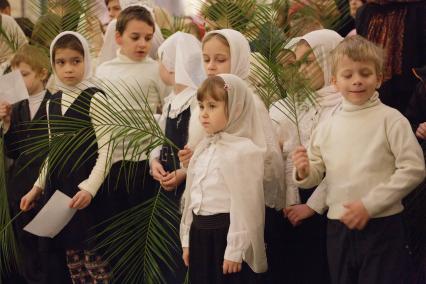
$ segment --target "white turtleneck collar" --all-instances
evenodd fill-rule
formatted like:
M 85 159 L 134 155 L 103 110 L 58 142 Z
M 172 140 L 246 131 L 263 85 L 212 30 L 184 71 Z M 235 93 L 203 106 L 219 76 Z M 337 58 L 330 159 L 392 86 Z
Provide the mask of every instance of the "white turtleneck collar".
M 343 97 L 342 106 L 342 110 L 345 112 L 352 112 L 365 109 L 376 106 L 376 105 L 380 104 L 379 94 L 377 91 L 372 95 L 374 96 L 370 97 L 368 101 L 362 105 L 357 105 L 353 104 L 344 98 Z
M 32 95 L 28 97 L 29 106 L 30 116 L 31 120 L 33 120 L 41 104 L 46 93 L 46 90 L 42 90 L 42 91 L 36 94 Z

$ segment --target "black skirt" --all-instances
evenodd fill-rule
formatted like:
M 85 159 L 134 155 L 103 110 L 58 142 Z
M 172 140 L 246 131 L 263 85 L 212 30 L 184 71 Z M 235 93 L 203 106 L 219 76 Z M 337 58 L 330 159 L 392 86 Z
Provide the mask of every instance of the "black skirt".
M 262 279 L 263 275 L 254 273 L 248 265 L 244 261 L 242 264 L 242 270 L 237 273 L 223 275 L 223 267 L 224 255 L 227 244 L 227 238 L 230 222 L 230 217 L 228 213 L 222 213 L 208 216 L 195 215 L 190 229 L 189 246 L 190 253 L 189 277 L 190 283 L 204 284 L 229 283 L 263 283 Z

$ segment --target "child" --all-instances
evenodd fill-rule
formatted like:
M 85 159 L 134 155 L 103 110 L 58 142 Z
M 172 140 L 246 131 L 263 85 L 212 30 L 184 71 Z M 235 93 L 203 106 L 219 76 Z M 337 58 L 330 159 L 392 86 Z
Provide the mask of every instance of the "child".
M 49 72 L 49 58 L 42 50 L 34 46 L 24 45 L 15 55 L 11 62 L 12 70 L 21 71 L 29 96 L 28 100 L 24 100 L 11 105 L 4 102 L 0 104 L 0 118 L 3 122 L 3 128 L 6 157 L 13 159 L 13 163 L 9 169 L 7 186 L 9 202 L 12 216 L 17 215 L 20 211 L 20 199 L 25 194 L 24 190 L 33 185 L 38 176 L 40 168 L 46 156 L 42 151 L 37 155 L 30 155 L 26 152 L 36 140 L 41 140 L 47 136 L 47 130 L 42 129 L 35 124 L 30 126 L 31 121 L 39 123 L 46 120 L 46 102 L 51 95 L 45 88 Z M 31 283 L 43 283 L 43 269 L 39 261 L 40 257 L 37 237 L 21 229 L 31 221 L 37 212 L 33 211 L 19 217 L 13 224 L 18 243 L 22 262 L 20 266 L 20 270 L 24 278 Z
M 188 136 L 188 126 L 191 113 L 196 106 L 196 102 L 195 97 L 197 88 L 205 78 L 205 74 L 202 65 L 201 46 L 200 42 L 192 35 L 180 32 L 177 32 L 167 39 L 159 48 L 160 68 L 160 76 L 165 84 L 174 87 L 173 91 L 166 99 L 166 104 L 164 105 L 160 123 L 164 128 L 167 137 L 179 148 L 183 148 L 187 142 Z M 169 191 L 181 189 L 186 175 L 185 171 L 179 168 L 179 162 L 177 158 L 177 151 L 167 145 L 162 145 L 161 152 L 155 151 L 151 154 L 151 165 L 153 177 L 160 182 L 163 188 Z
M 325 239 L 326 233 L 326 219 L 319 215 L 314 215 L 315 211 L 321 214 L 326 210 L 321 198 L 318 203 L 316 196 L 311 196 L 316 188 L 305 190 L 299 190 L 292 180 L 293 165 L 290 154 L 299 144 L 298 133 L 302 144 L 307 148 L 311 136 L 317 125 L 326 120 L 335 112 L 341 102 L 342 96 L 331 84 L 331 52 L 343 39 L 339 34 L 331 30 L 323 29 L 308 33 L 302 37 L 297 44 L 295 50 L 296 60 L 302 63 L 299 70 L 308 81 L 309 86 L 315 93 L 317 104 L 312 106 L 306 101 L 297 106 L 299 128 L 297 129 L 293 122 L 285 116 L 279 121 L 280 131 L 283 135 L 283 154 L 285 161 L 287 200 L 286 215 L 288 219 L 281 218 L 280 226 L 285 230 L 283 243 L 285 256 L 280 256 L 282 264 L 278 272 L 281 276 L 275 275 L 276 282 L 280 277 L 288 282 L 300 281 L 304 283 L 329 283 L 329 278 L 327 270 L 326 247 Z M 272 107 L 286 111 L 285 104 L 279 101 Z M 326 189 L 318 188 L 319 192 Z M 311 256 L 306 260 L 306 255 Z M 326 186 L 322 183 L 321 187 Z
M 66 158 L 63 164 L 49 167 L 45 164 L 38 179 L 31 190 L 22 198 L 20 206 L 22 210 L 27 211 L 32 207 L 35 200 L 43 193 L 43 198 L 45 202 L 51 197 L 55 190 L 59 190 L 72 197 L 69 207 L 79 209 L 72 219 L 54 239 L 45 239 L 47 247 L 52 250 L 66 249 L 68 268 L 74 283 L 89 282 L 107 283 L 111 277 L 108 265 L 85 241 L 88 237 L 88 231 L 94 223 L 102 204 L 92 201 L 103 181 L 105 174 L 107 151 L 97 146 L 105 144 L 103 136 L 99 136 L 94 126 L 96 121 L 94 118 L 104 115 L 96 104 L 91 104 L 93 98 L 102 103 L 103 95 L 95 88 L 86 88 L 90 84 L 86 81 L 91 77 L 90 55 L 87 41 L 80 34 L 73 32 L 63 32 L 53 40 L 50 50 L 52 65 L 58 87 L 61 91 L 52 97 L 48 103 L 48 116 L 50 132 L 57 135 L 61 132 L 61 122 L 68 122 L 77 120 L 92 123 L 91 127 L 84 130 L 81 135 L 91 137 L 73 149 L 70 149 L 70 153 L 62 153 Z M 63 279 L 55 279 L 56 275 L 55 263 L 49 262 L 48 267 L 49 271 L 50 283 L 62 283 Z M 78 167 L 73 167 L 78 163 Z
M 172 93 L 167 97 L 160 120 L 160 124 L 167 138 L 174 143 L 177 147 L 181 149 L 185 146 L 188 136 L 188 127 L 190 116 L 197 103 L 196 98 L 196 92 L 197 88 L 202 82 L 205 77 L 202 64 L 201 45 L 199 41 L 192 35 L 180 32 L 177 32 L 168 38 L 159 48 L 160 68 L 160 76 L 165 84 L 173 87 Z M 162 188 L 166 190 L 166 195 L 175 202 L 177 208 L 179 208 L 180 198 L 185 187 L 186 170 L 180 168 L 180 166 L 176 150 L 165 143 L 162 147 L 153 151 L 150 156 L 150 164 L 153 177 L 159 182 Z M 175 283 L 182 282 L 185 270 L 183 265 L 175 271 L 173 276 L 168 276 L 167 283 Z M 176 252 L 174 257 L 179 258 L 182 252 Z M 169 234 L 178 236 L 178 231 Z M 179 223 L 175 223 L 175 228 L 179 227 Z M 180 215 L 176 209 L 175 215 Z M 176 244 L 180 240 L 176 239 Z M 162 272 L 167 275 L 166 271 Z
M 243 80 L 232 74 L 224 74 L 209 78 L 202 84 L 197 93 L 200 109 L 199 119 L 207 135 L 198 145 L 189 165 L 182 218 L 180 230 L 184 261 L 189 268 L 189 279 L 191 283 L 205 283 L 207 278 L 216 283 L 256 283 L 259 276 L 254 273 L 265 273 L 267 266 L 263 237 L 264 223 L 264 200 L 262 187 L 264 167 L 263 158 L 266 147 L 261 124 L 257 116 L 252 93 Z
M 121 101 L 128 101 L 129 104 L 119 102 L 112 108 L 125 108 L 125 112 L 131 109 L 137 111 L 148 111 L 144 109 L 134 109 L 145 104 L 145 99 L 149 104 L 150 109 L 154 114 L 160 109 L 167 88 L 160 78 L 158 62 L 149 57 L 155 28 L 155 24 L 151 15 L 144 7 L 132 6 L 125 9 L 120 13 L 117 23 L 116 41 L 121 46 L 117 58 L 102 64 L 96 71 L 96 76 L 112 90 L 117 92 Z M 149 174 L 149 160 L 146 152 L 141 153 L 136 149 L 142 149 L 149 144 L 149 139 L 142 140 L 139 145 L 133 145 L 124 137 L 121 141 L 114 141 L 111 163 L 111 171 L 107 179 L 106 185 L 109 192 L 116 191 L 114 199 L 117 199 L 117 210 L 121 211 L 147 200 L 153 194 L 156 183 Z M 143 101 L 138 103 L 130 104 L 134 99 Z M 125 174 L 132 172 L 131 179 Z M 127 91 L 134 90 L 132 95 Z M 113 105 L 114 100 L 110 100 Z
M 98 65 L 111 60 L 117 57 L 117 53 L 120 46 L 116 44 L 118 44 L 115 39 L 116 38 L 117 24 L 118 17 L 121 12 L 117 16 L 117 18 L 112 20 L 108 25 L 105 33 L 103 45 L 100 51 L 98 58 Z M 154 22 L 154 33 L 152 41 L 151 39 L 152 45 L 150 49 L 149 54 L 152 58 L 156 59 L 157 53 L 158 48 L 164 40 L 163 36 L 161 32 L 161 28 L 157 25 L 154 10 L 150 7 L 146 1 L 138 0 L 131 0 L 127 1 L 121 0 L 119 3 L 122 11 L 130 7 L 142 7 L 149 11 Z
M 105 0 L 105 3 L 107 7 L 109 16 L 111 20 L 116 19 L 121 11 L 121 8 L 119 0 Z
M 333 52 L 332 63 L 332 82 L 343 96 L 342 108 L 313 132 L 309 148 L 309 158 L 304 146 L 298 147 L 292 156 L 295 167 L 294 181 L 299 187 L 310 188 L 320 183 L 325 172 L 327 181 L 326 202 L 328 207 L 327 246 L 328 259 L 332 283 L 402 283 L 405 266 L 404 232 L 401 221 L 402 204 L 400 200 L 419 184 L 425 176 L 425 167 L 421 149 L 412 132 L 409 122 L 397 111 L 381 103 L 376 90 L 381 85 L 383 60 L 382 51 L 373 44 L 359 36 L 354 36 L 345 39 Z

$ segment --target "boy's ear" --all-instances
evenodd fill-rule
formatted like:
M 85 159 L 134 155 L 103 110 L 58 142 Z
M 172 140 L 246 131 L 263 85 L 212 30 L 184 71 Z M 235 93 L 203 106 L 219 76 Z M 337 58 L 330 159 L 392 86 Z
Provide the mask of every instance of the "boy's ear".
M 116 30 L 115 37 L 115 38 L 117 45 L 121 46 L 123 41 L 122 39 L 122 35 L 117 31 Z
M 377 77 L 377 82 L 376 89 L 379 89 L 380 88 L 383 81 L 383 74 L 378 74 Z
M 331 80 L 332 85 L 337 89 L 337 81 L 336 76 L 332 75 Z
M 43 81 L 47 80 L 48 78 L 48 70 L 45 68 L 43 68 L 38 75 L 41 79 Z

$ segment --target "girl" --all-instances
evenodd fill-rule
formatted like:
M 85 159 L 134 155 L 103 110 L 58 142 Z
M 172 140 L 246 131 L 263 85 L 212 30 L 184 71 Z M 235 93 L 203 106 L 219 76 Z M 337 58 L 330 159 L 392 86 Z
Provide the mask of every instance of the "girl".
M 212 279 L 211 283 L 256 283 L 259 277 L 256 273 L 266 272 L 267 266 L 263 237 L 264 223 L 264 200 L 262 186 L 264 168 L 263 163 L 266 148 L 262 125 L 257 115 L 252 93 L 243 80 L 234 75 L 224 74 L 209 78 L 202 84 L 197 93 L 200 109 L 199 119 L 207 135 L 197 147 L 188 169 L 188 176 L 180 231 L 184 262 L 189 267 L 189 278 L 191 283 L 206 283 L 206 279 Z
M 197 88 L 202 82 L 205 77 L 202 65 L 201 46 L 200 42 L 192 35 L 180 32 L 177 32 L 168 38 L 159 48 L 160 68 L 160 76 L 165 84 L 173 87 L 172 93 L 167 97 L 160 120 L 160 124 L 166 135 L 178 148 L 182 149 L 187 142 L 188 132 L 188 126 L 191 113 L 197 104 L 195 97 Z M 153 177 L 161 184 L 161 187 L 167 191 L 167 196 L 173 200 L 178 208 L 181 196 L 185 187 L 186 170 L 180 168 L 176 150 L 166 144 L 151 153 L 151 169 Z M 175 283 L 182 282 L 185 268 L 183 266 L 178 268 L 173 275 L 168 276 L 167 283 Z M 178 236 L 177 230 L 175 234 L 171 233 L 169 234 Z M 179 223 L 173 224 L 178 228 Z M 179 214 L 176 209 L 176 216 Z M 178 238 L 175 243 L 179 243 Z M 166 269 L 163 273 L 167 274 Z M 179 253 L 175 256 L 178 258 Z
M 20 211 L 20 199 L 28 188 L 33 185 L 38 176 L 40 168 L 46 156 L 42 150 L 37 156 L 26 153 L 33 143 L 45 139 L 47 135 L 47 130 L 42 129 L 35 124 L 31 125 L 31 121 L 38 124 L 46 120 L 46 102 L 52 94 L 45 87 L 49 72 L 49 58 L 41 49 L 25 44 L 15 55 L 11 62 L 12 70 L 19 70 L 24 79 L 29 96 L 28 100 L 23 100 L 11 106 L 7 103 L 0 103 L 0 118 L 3 122 L 3 128 L 6 156 L 14 161 L 9 169 L 7 185 L 9 202 L 12 216 L 17 215 Z M 38 237 L 37 237 L 21 229 L 32 220 L 37 212 L 35 210 L 18 218 L 13 224 L 21 256 L 20 271 L 28 283 L 43 283 L 44 279 L 42 263 L 38 262 L 41 257 L 39 252 Z M 6 113 L 1 111 L 7 109 Z
M 281 256 L 279 249 L 282 243 L 280 233 L 276 231 L 275 226 L 270 216 L 278 215 L 282 219 L 282 211 L 285 207 L 285 189 L 284 180 L 282 176 L 284 169 L 281 152 L 277 141 L 267 109 L 261 100 L 257 95 L 253 94 L 257 114 L 262 124 L 265 135 L 265 142 L 267 146 L 267 150 L 264 163 L 265 167 L 263 187 L 265 192 L 266 218 L 266 236 L 268 259 L 275 259 L 276 261 L 270 261 L 269 269 L 274 269 L 274 264 L 279 265 Z M 247 81 L 250 71 L 250 49 L 248 41 L 242 34 L 237 31 L 229 29 L 208 32 L 203 41 L 203 54 L 204 68 L 208 76 L 214 76 L 221 73 L 230 73 L 236 75 L 242 79 Z M 199 134 L 200 125 L 195 119 L 191 119 L 188 147 L 179 152 L 181 161 L 185 164 L 191 155 L 190 147 L 195 148 L 196 142 L 202 135 Z M 276 258 L 269 255 L 276 251 Z
M 103 96 L 98 89 L 89 87 L 90 83 L 86 81 L 91 75 L 90 53 L 87 41 L 80 34 L 73 32 L 63 32 L 54 39 L 50 47 L 51 62 L 58 87 L 61 91 L 54 95 L 48 103 L 47 110 L 50 132 L 55 135 L 62 134 L 60 130 L 61 122 L 68 122 L 77 120 L 91 123 L 91 127 L 85 129 L 81 134 L 89 138 L 68 153 L 62 153 L 66 160 L 60 165 L 47 166 L 48 160 L 34 186 L 26 195 L 22 197 L 20 206 L 22 210 L 27 211 L 32 207 L 35 200 L 44 192 L 43 198 L 46 202 L 57 189 L 72 197 L 69 207 L 79 209 L 72 219 L 55 238 L 43 240 L 45 244 L 51 251 L 65 249 L 69 271 L 73 283 L 90 282 L 107 283 L 111 277 L 108 265 L 85 241 L 88 236 L 88 230 L 97 221 L 93 219 L 98 215 L 101 204 L 97 204 L 102 200 L 92 201 L 103 181 L 101 177 L 105 175 L 107 151 L 104 147 L 98 149 L 98 145 L 105 145 L 105 136 L 99 135 L 99 129 L 94 127 L 97 117 L 104 115 L 99 106 L 103 104 Z M 57 279 L 56 263 L 48 262 L 49 283 L 62 283 L 63 279 Z M 95 98 L 100 104 L 90 104 Z M 50 154 L 56 150 L 52 148 Z M 78 163 L 78 167 L 72 168 Z
M 180 32 L 177 32 L 167 39 L 159 48 L 160 68 L 160 75 L 164 83 L 174 88 L 171 94 L 167 97 L 160 120 L 160 124 L 164 129 L 166 135 L 174 144 L 180 148 L 184 147 L 188 138 L 188 126 L 191 113 L 196 106 L 195 96 L 197 88 L 205 78 L 205 74 L 202 66 L 201 45 L 199 41 L 192 35 Z M 161 152 L 155 151 L 151 154 L 151 166 L 153 177 L 160 182 L 163 188 L 170 191 L 179 189 L 182 190 L 186 174 L 184 170 L 179 168 L 179 164 L 177 158 L 177 151 L 167 145 L 162 145 Z
M 327 267 L 325 244 L 325 218 L 319 215 L 312 216 L 315 212 L 322 214 L 326 209 L 322 195 L 325 191 L 325 182 L 316 189 L 299 191 L 292 178 L 293 164 L 289 155 L 297 146 L 299 142 L 296 126 L 285 116 L 279 122 L 280 131 L 283 135 L 283 154 L 285 161 L 285 168 L 287 195 L 287 207 L 285 211 L 288 219 L 282 219 L 279 225 L 284 231 L 286 256 L 281 259 L 282 263 L 281 275 L 275 275 L 292 283 L 296 281 L 302 283 L 328 283 L 329 279 Z M 331 84 L 331 69 L 330 52 L 344 39 L 334 31 L 324 29 L 307 33 L 298 42 L 295 50 L 296 60 L 302 63 L 300 70 L 308 80 L 309 87 L 316 92 L 317 105 L 311 107 L 307 101 L 298 106 L 299 131 L 302 145 L 308 145 L 312 133 L 319 123 L 329 118 L 337 109 L 342 99 L 340 94 Z M 271 108 L 271 112 L 284 111 L 283 103 L 279 101 Z M 300 223 L 309 216 L 310 218 Z M 305 255 L 309 255 L 308 260 Z

